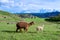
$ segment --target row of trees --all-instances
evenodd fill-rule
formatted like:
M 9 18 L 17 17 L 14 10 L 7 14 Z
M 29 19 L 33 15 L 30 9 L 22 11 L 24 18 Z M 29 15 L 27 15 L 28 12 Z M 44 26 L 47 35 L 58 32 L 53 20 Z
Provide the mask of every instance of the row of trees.
M 44 20 L 48 21 L 60 21 L 60 13 L 59 15 L 47 18 L 47 19 Z
M 60 13 L 58 16 L 50 17 L 51 21 L 52 20 L 60 21 Z

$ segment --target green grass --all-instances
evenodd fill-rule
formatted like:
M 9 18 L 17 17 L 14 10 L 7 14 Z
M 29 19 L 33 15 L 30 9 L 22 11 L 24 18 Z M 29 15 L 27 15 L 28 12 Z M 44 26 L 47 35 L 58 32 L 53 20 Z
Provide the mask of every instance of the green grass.
M 35 18 L 35 19 L 25 18 L 25 20 L 26 22 L 34 21 L 35 22 L 35 25 L 32 25 L 31 27 L 30 26 L 28 32 L 24 32 L 24 31 L 21 33 L 20 32 L 15 32 L 16 29 L 15 23 L 14 24 L 7 24 L 7 22 L 0 22 L 0 40 L 60 40 L 60 29 L 59 28 L 60 28 L 60 24 L 52 23 L 52 22 L 46 22 L 46 21 L 45 22 L 43 18 Z M 44 24 L 45 26 L 43 32 L 42 31 L 39 32 L 36 31 L 36 28 L 38 25 Z M 6 21 L 6 20 L 8 20 L 8 21 L 12 21 L 12 20 L 15 21 L 15 19 L 12 18 L 12 17 L 5 19 L 0 17 L 1 19 L 0 20 L 3 20 L 3 19 Z M 9 19 L 9 20 L 8 19 Z M 11 20 L 10 20 L 11 19 Z
M 60 24 L 55 23 L 51 22 L 47 22 L 42 18 L 32 18 L 34 19 L 29 18 L 25 18 L 25 21 L 28 22 L 34 21 L 35 23 L 35 25 L 32 25 L 30 28 L 29 26 L 28 32 L 24 32 L 24 29 L 22 33 L 20 32 L 15 32 L 16 30 L 16 23 L 14 23 L 13 22 L 17 22 L 22 18 L 20 18 L 16 15 L 12 14 L 8 14 L 10 13 L 4 11 L 0 11 L 0 40 L 60 40 Z M 41 31 L 37 32 L 36 29 L 37 25 L 38 26 L 42 24 L 46 25 L 45 26 L 43 32 Z M 8 22 L 11 24 L 7 24 Z M 12 25 L 11 23 L 13 23 Z M 7 18 L 4 18 L 5 17 Z

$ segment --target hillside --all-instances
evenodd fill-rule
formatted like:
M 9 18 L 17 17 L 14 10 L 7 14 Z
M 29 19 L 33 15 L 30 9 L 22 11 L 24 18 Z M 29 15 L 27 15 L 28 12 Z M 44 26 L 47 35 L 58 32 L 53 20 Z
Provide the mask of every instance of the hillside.
M 5 11 L 0 10 L 0 14 L 7 15 L 11 14 L 10 13 Z
M 21 19 L 20 18 L 20 17 L 17 16 L 17 15 L 9 13 L 10 12 L 1 11 L 0 9 L 0 22 L 15 22 Z

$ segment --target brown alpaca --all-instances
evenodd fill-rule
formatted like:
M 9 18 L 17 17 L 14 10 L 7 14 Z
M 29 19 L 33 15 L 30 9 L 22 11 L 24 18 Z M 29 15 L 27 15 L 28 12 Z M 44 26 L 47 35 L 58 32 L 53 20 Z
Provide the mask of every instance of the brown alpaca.
M 28 27 L 34 24 L 33 20 L 32 22 L 29 23 L 25 22 L 18 22 L 16 25 L 17 29 L 16 30 L 17 33 L 19 28 L 21 32 L 23 28 L 26 32 L 28 29 Z

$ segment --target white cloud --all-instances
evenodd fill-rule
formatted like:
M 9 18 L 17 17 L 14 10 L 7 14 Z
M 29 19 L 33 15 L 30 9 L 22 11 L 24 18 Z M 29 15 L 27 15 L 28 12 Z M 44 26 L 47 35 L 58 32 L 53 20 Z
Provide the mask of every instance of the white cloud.
M 60 4 L 59 6 L 60 1 L 52 0 L 0 0 L 0 2 L 4 3 L 5 4 L 1 6 L 1 7 L 9 9 L 13 9 L 12 10 L 14 9 L 15 12 L 16 8 L 19 12 L 20 11 L 26 10 L 27 12 L 31 11 L 31 12 L 35 12 L 33 11 L 38 12 L 41 8 L 50 9 L 48 8 L 53 9 L 58 9 L 59 11 L 60 6 Z M 18 2 L 17 3 L 17 1 L 18 1 Z M 50 2 L 49 3 L 49 1 L 50 1 Z M 28 10 L 29 10 L 30 11 L 28 11 Z
M 8 3 L 10 1 L 8 0 L 0 0 L 0 2 L 4 3 Z
M 8 8 L 9 10 L 10 6 L 3 6 L 4 8 Z

